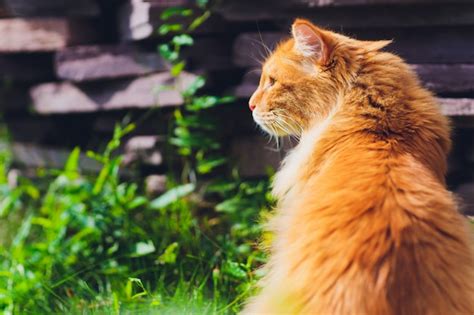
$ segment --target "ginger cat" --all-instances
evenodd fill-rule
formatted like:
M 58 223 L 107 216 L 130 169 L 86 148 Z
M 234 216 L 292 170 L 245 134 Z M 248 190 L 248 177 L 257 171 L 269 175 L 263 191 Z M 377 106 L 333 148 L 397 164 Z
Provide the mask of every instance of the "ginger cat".
M 448 120 L 441 114 L 433 95 L 422 87 L 416 76 L 402 59 L 390 53 L 380 51 L 389 41 L 368 42 L 355 40 L 317 27 L 306 20 L 297 19 L 292 26 L 292 38 L 280 44 L 264 64 L 260 84 L 249 102 L 254 119 L 264 130 L 276 136 L 293 135 L 300 137 L 300 142 L 286 158 L 275 179 L 273 193 L 279 200 L 276 214 L 269 224 L 275 237 L 261 292 L 246 304 L 242 314 L 401 315 L 437 315 L 474 314 L 474 257 L 468 223 L 458 211 L 454 196 L 445 188 L 446 157 L 450 148 L 450 130 Z

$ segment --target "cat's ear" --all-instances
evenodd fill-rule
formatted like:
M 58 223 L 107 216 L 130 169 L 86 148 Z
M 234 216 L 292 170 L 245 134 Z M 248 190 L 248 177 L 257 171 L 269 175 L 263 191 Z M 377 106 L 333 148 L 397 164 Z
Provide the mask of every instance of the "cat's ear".
M 297 52 L 305 57 L 310 57 L 315 59 L 322 64 L 326 64 L 329 58 L 330 52 L 330 46 L 326 35 L 317 27 L 310 22 L 306 20 L 300 19 L 296 19 L 292 26 L 292 35 L 294 39 L 295 43 L 295 48 Z
M 368 51 L 375 51 L 379 50 L 392 43 L 392 40 L 388 40 L 368 41 L 362 41 L 358 40 L 359 45 Z

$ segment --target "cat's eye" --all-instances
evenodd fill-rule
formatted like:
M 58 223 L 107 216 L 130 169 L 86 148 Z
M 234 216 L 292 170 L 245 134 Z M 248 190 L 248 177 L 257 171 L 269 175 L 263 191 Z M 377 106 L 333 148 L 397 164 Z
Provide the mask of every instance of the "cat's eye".
M 276 82 L 276 79 L 273 77 L 269 77 L 269 86 L 273 86 Z

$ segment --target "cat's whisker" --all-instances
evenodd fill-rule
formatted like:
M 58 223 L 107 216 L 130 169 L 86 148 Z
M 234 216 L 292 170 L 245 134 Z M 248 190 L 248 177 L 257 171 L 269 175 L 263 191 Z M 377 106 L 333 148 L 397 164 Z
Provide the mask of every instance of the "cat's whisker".
M 245 76 L 246 75 L 257 72 L 261 72 L 261 69 L 259 68 L 256 68 L 252 69 L 248 70 L 250 71 L 245 72 Z
M 278 138 L 276 129 L 273 127 L 271 123 L 270 124 L 266 124 L 266 127 L 270 129 L 271 130 L 269 142 L 270 143 L 273 138 L 275 138 L 276 148 L 278 151 L 279 147 L 279 138 Z
M 287 136 L 286 136 L 289 140 L 290 144 L 293 145 L 292 141 L 290 140 L 295 139 L 298 143 L 299 139 L 295 134 L 295 130 L 294 132 L 293 127 L 284 120 L 280 118 L 278 118 L 277 121 L 276 121 L 280 128 L 281 129 L 285 132 Z
M 267 54 L 266 58 L 267 58 L 272 54 L 272 50 L 264 43 L 262 35 L 260 31 L 260 29 L 258 25 L 258 22 L 257 24 L 257 28 L 260 40 L 261 43 L 264 49 L 266 50 Z
M 290 136 L 294 136 L 298 141 L 299 137 L 303 131 L 302 127 L 297 124 L 295 120 L 289 116 L 281 113 L 281 111 L 277 111 L 275 115 L 280 122 L 286 126 L 286 130 L 287 132 Z
M 251 40 L 255 43 L 256 43 L 260 45 L 265 49 L 262 50 L 260 49 L 256 49 L 257 53 L 258 51 L 258 56 L 252 55 L 251 57 L 257 62 L 261 65 L 263 65 L 263 64 L 267 58 L 271 55 L 272 51 L 263 43 L 263 41 L 260 42 L 260 41 L 253 39 Z M 256 58 L 259 57 L 260 59 Z

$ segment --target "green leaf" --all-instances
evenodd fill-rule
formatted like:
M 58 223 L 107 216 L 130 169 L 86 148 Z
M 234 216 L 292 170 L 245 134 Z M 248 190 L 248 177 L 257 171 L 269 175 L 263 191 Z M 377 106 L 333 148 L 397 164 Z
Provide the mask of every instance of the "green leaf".
M 220 149 L 220 143 L 216 141 L 212 138 L 204 135 L 197 132 L 193 132 L 193 133 L 188 135 L 182 134 L 178 137 L 173 137 L 169 139 L 170 143 L 178 147 L 190 147 L 204 149 Z
M 160 26 L 158 30 L 159 35 L 165 35 L 171 32 L 178 32 L 182 30 L 183 28 L 184 27 L 180 24 L 164 24 Z
M 187 17 L 185 16 L 190 16 L 193 14 L 193 10 L 191 9 L 180 7 L 172 7 L 168 8 L 161 13 L 160 18 L 163 20 L 167 20 L 172 17 L 175 16 L 182 16 Z M 201 1 L 203 0 L 199 0 Z
M 52 228 L 55 226 L 53 222 L 49 219 L 41 217 L 35 217 L 31 219 L 31 224 L 36 225 L 42 226 L 43 228 L 48 229 Z
M 207 116 L 200 116 L 197 114 L 189 114 L 185 116 L 187 117 L 182 117 L 176 120 L 176 122 L 179 126 L 184 127 L 193 127 L 201 129 L 212 130 L 216 129 L 216 124 L 215 119 L 212 118 Z
M 186 62 L 184 61 L 182 61 L 178 63 L 173 65 L 170 71 L 171 75 L 175 77 L 176 77 L 183 71 L 186 64 Z
M 225 97 L 207 96 L 199 96 L 201 97 L 197 97 L 193 98 L 193 100 L 192 104 L 186 106 L 186 110 L 187 109 L 191 111 L 199 111 L 205 109 L 207 109 L 221 104 L 233 102 L 236 98 L 229 96 Z
M 135 130 L 136 126 L 134 123 L 129 123 L 131 124 L 126 125 L 123 129 L 119 137 L 121 138 L 126 135 L 130 133 Z
M 108 248 L 106 252 L 109 256 L 115 253 L 119 249 L 119 245 L 116 241 L 112 246 Z
M 177 242 L 174 242 L 168 246 L 165 250 L 162 255 L 161 254 L 157 260 L 158 264 L 174 264 L 176 261 L 178 253 L 178 250 L 179 246 Z
M 209 10 L 205 12 L 200 16 L 195 19 L 194 20 L 190 25 L 188 28 L 188 31 L 193 31 L 199 27 L 201 25 L 211 16 L 211 12 Z
M 148 199 L 146 197 L 140 196 L 135 198 L 127 204 L 127 208 L 130 210 L 137 208 L 144 205 L 148 202 Z
M 148 292 L 139 278 L 130 278 L 127 280 L 129 280 L 125 288 L 126 296 L 130 299 L 135 299 L 142 296 L 147 295 L 148 295 Z M 133 291 L 133 285 L 136 285 L 142 291 L 132 295 Z
M 185 137 L 190 136 L 190 133 L 188 129 L 184 127 L 176 127 L 174 130 L 174 134 L 178 137 Z
M 111 170 L 111 164 L 106 164 L 101 170 L 98 177 L 97 178 L 95 184 L 93 188 L 93 194 L 96 195 L 101 191 L 108 177 Z
M 182 198 L 188 195 L 195 190 L 195 185 L 191 183 L 175 187 L 169 190 L 159 197 L 150 202 L 150 209 L 161 209 L 165 208 L 170 205 Z
M 32 214 L 31 214 L 24 218 L 20 227 L 12 242 L 12 248 L 18 247 L 23 244 L 23 243 L 29 235 L 31 228 L 33 216 Z
M 30 197 L 35 200 L 39 199 L 41 195 L 41 191 L 36 187 L 30 184 L 23 183 L 20 188 L 21 188 L 21 191 Z
M 95 152 L 91 151 L 87 151 L 86 153 L 87 157 L 88 157 L 97 161 L 101 163 L 105 163 L 107 161 L 105 161 L 106 159 L 101 155 Z
M 79 165 L 80 152 L 81 152 L 79 147 L 75 147 L 71 153 L 70 154 L 65 165 L 64 170 L 68 175 L 71 174 L 77 173 Z
M 200 76 L 198 76 L 190 85 L 183 93 L 184 96 L 187 97 L 193 96 L 197 91 L 198 90 L 204 86 L 206 82 L 204 77 Z
M 231 261 L 226 261 L 222 269 L 223 273 L 232 277 L 236 279 L 241 280 L 246 279 L 247 275 L 246 271 L 245 271 L 239 263 Z
M 19 190 L 14 190 L 16 191 L 11 192 L 0 201 L 0 217 L 4 217 L 5 216 L 11 211 L 19 200 L 21 196 L 21 191 Z
M 161 44 L 158 49 L 161 56 L 166 60 L 172 62 L 177 60 L 179 56 L 178 52 L 172 50 L 169 44 Z
M 198 162 L 197 169 L 200 174 L 206 174 L 210 172 L 215 168 L 224 164 L 228 161 L 227 158 L 219 158 L 215 159 L 209 159 L 203 160 Z
M 241 199 L 237 197 L 233 197 L 235 198 L 228 199 L 216 205 L 215 209 L 217 212 L 232 213 L 236 213 L 239 211 L 243 211 L 252 208 L 253 204 L 249 200 Z
M 139 257 L 147 255 L 152 253 L 155 252 L 156 249 L 152 241 L 150 240 L 146 241 L 148 242 L 139 242 L 135 244 L 134 249 L 131 255 L 129 256 L 134 257 Z
M 173 37 L 171 41 L 174 45 L 179 46 L 189 46 L 193 45 L 194 41 L 192 37 L 190 35 L 186 34 L 181 34 Z
M 211 184 L 207 187 L 206 191 L 212 193 L 224 193 L 229 192 L 237 188 L 237 183 L 230 181 L 220 181 Z

